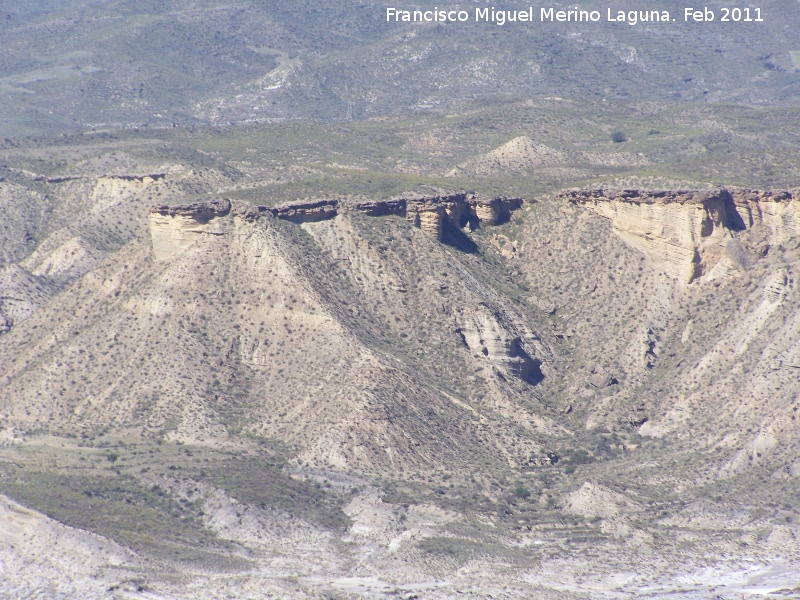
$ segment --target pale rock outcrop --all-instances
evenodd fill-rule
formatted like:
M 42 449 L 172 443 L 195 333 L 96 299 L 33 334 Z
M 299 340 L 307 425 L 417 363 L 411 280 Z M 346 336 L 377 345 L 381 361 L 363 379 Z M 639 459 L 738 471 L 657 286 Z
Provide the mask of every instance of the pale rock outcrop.
M 744 222 L 745 226 L 749 228 L 756 225 L 763 225 L 769 229 L 771 238 L 774 243 L 780 243 L 790 237 L 796 236 L 800 230 L 800 193 L 796 191 L 757 190 L 747 189 L 730 189 L 730 193 L 737 210 Z
M 45 597 L 52 598 L 82 597 L 95 598 L 110 596 L 108 590 L 120 585 L 139 561 L 133 553 L 114 542 L 93 533 L 66 526 L 41 513 L 31 510 L 4 496 L 0 496 L 0 551 L 3 575 L 0 579 L 0 596 L 7 598 Z
M 788 296 L 790 279 L 787 269 L 778 269 L 767 282 L 763 291 L 763 295 L 766 302 L 770 304 L 775 304 L 783 301 Z
M 439 200 L 438 198 L 407 199 L 406 219 L 415 226 L 433 236 L 438 240 L 442 239 L 443 228 L 445 213 L 444 205 Z
M 748 441 L 732 458 L 722 465 L 717 476 L 721 479 L 727 479 L 750 469 L 763 461 L 765 457 L 773 452 L 779 441 L 771 427 L 766 427 L 758 432 L 753 439 Z
M 282 219 L 297 223 L 316 222 L 329 219 L 335 217 L 338 213 L 340 203 L 336 200 L 316 200 L 318 201 L 299 202 L 283 204 L 267 210 L 269 210 L 275 218 Z
M 533 385 L 539 383 L 544 377 L 540 369 L 541 361 L 530 354 L 533 350 L 513 324 L 500 312 L 482 303 L 473 309 L 460 309 L 456 316 L 456 331 L 461 337 L 463 342 L 476 356 L 485 358 L 503 372 Z
M 458 514 L 427 503 L 405 505 L 386 503 L 376 489 L 370 488 L 355 496 L 344 508 L 344 512 L 350 517 L 352 524 L 348 533 L 351 539 L 369 540 L 384 547 L 392 554 L 407 545 L 412 546 L 419 539 L 436 535 L 440 530 L 441 526 L 458 518 Z
M 150 214 L 150 227 L 154 254 L 157 260 L 164 260 L 181 254 L 194 244 L 202 235 L 221 235 L 222 231 L 217 226 L 216 220 L 220 217 L 226 216 L 231 210 L 231 202 L 226 199 L 208 201 L 177 205 L 159 205 L 152 208 Z
M 688 283 L 700 277 L 709 280 L 728 278 L 751 266 L 756 257 L 729 234 L 759 226 L 766 227 L 769 243 L 764 241 L 762 251 L 766 252 L 771 244 L 780 244 L 800 233 L 800 193 L 796 190 L 758 190 L 733 188 L 710 191 L 574 190 L 564 192 L 559 196 L 574 204 L 588 207 L 611 221 L 616 234 L 631 246 L 640 250 L 659 268 L 677 280 Z
M 471 196 L 467 201 L 468 208 L 467 211 L 471 215 L 481 224 L 491 226 L 500 224 L 508 220 L 512 211 L 517 210 L 522 207 L 523 201 L 521 198 L 509 198 L 502 196 L 488 198 L 480 196 Z
M 49 278 L 54 281 L 63 282 L 79 277 L 90 270 L 99 261 L 99 252 L 92 246 L 84 240 L 78 237 L 72 237 L 48 253 L 47 248 L 40 247 L 22 264 L 30 270 L 32 275 Z
M 478 220 L 487 225 L 495 225 L 499 222 L 501 215 L 501 203 L 499 198 L 494 198 L 492 199 L 484 199 L 474 200 L 471 205 Z
M 461 228 L 469 224 L 471 228 L 476 228 L 479 224 L 491 226 L 504 222 L 509 218 L 511 211 L 519 209 L 523 202 L 521 198 L 491 197 L 485 197 L 463 194 L 453 194 L 441 196 L 409 198 L 406 202 L 406 218 L 417 226 L 441 239 L 442 231 L 445 221 L 455 228 Z
M 347 206 L 347 209 L 366 214 L 368 216 L 389 216 L 393 215 L 406 216 L 406 200 L 401 198 L 379 201 L 367 201 L 357 202 Z
M 566 513 L 578 515 L 587 518 L 611 518 L 621 514 L 629 515 L 642 510 L 641 505 L 625 495 L 600 484 L 586 481 L 583 486 L 567 495 L 564 499 L 563 509 Z
M 315 200 L 287 203 L 272 207 L 264 205 L 238 205 L 232 211 L 235 216 L 248 222 L 255 222 L 264 217 L 276 218 L 296 223 L 312 223 L 334 218 L 342 212 L 350 211 L 377 217 L 394 215 L 404 217 L 411 223 L 437 239 L 442 240 L 445 222 L 458 229 L 469 223 L 472 228 L 481 223 L 494 225 L 506 220 L 511 212 L 522 206 L 522 199 L 468 197 L 464 192 L 449 195 L 431 196 L 416 196 L 377 201 L 344 202 L 334 199 Z M 159 205 L 152 209 L 150 218 L 154 252 L 159 260 L 180 254 L 193 244 L 201 234 L 220 234 L 216 227 L 210 225 L 212 221 L 231 212 L 231 204 L 227 199 L 181 205 Z
M 460 228 L 464 222 L 469 216 L 470 209 L 467 203 L 467 194 L 456 194 L 452 195 L 439 197 L 442 202 L 446 216 L 450 224 L 455 227 Z
M 583 190 L 565 192 L 561 196 L 574 204 L 588 207 L 611 221 L 615 233 L 629 245 L 643 252 L 656 267 L 682 283 L 688 283 L 710 272 L 722 261 L 727 274 L 734 266 L 726 254 L 726 245 L 731 239 L 730 232 L 746 228 L 727 190 L 706 191 L 666 191 L 650 192 L 634 190 Z

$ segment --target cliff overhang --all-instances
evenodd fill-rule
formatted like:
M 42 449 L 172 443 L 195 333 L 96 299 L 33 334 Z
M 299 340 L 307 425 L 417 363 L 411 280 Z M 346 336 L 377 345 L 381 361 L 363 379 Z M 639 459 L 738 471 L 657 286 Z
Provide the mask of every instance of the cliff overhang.
M 744 266 L 735 248 L 734 235 L 759 224 L 769 228 L 771 236 L 779 238 L 796 235 L 800 228 L 800 205 L 797 192 L 732 188 L 709 190 L 570 189 L 562 192 L 556 197 L 575 206 L 586 208 L 608 219 L 614 232 L 629 245 L 643 252 L 656 267 L 683 284 L 688 284 L 699 279 L 735 276 Z

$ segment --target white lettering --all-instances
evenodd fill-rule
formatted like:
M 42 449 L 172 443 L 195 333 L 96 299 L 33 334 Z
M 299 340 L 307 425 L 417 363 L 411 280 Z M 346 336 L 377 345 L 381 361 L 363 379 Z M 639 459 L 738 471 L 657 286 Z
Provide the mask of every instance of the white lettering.
M 554 22 L 596 22 L 600 20 L 601 16 L 599 12 L 595 10 L 591 11 L 581 10 L 577 7 L 570 10 L 563 10 L 555 11 L 553 7 L 540 9 L 540 20 Z
M 639 23 L 652 22 L 666 22 L 670 21 L 669 11 L 659 11 L 655 10 L 649 11 L 617 11 L 616 15 L 612 14 L 611 9 L 608 9 L 608 22 L 625 22 L 632 26 Z M 691 11 L 692 9 L 687 9 Z

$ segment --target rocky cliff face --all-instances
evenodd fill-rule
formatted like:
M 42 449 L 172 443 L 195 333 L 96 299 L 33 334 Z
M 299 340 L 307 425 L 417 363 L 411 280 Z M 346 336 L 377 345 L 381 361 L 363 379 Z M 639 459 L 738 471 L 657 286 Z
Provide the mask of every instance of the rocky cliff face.
M 221 235 L 222 231 L 218 227 L 217 218 L 227 216 L 231 209 L 231 202 L 225 199 L 174 205 L 159 205 L 152 208 L 150 215 L 150 228 L 154 253 L 157 260 L 164 260 L 182 253 L 196 242 L 202 235 Z
M 226 539 L 250 540 L 269 562 L 279 553 L 247 528 L 270 512 L 278 523 L 294 522 L 270 506 L 276 488 L 246 487 L 270 479 L 261 440 L 278 439 L 295 453 L 280 486 L 317 476 L 323 491 L 355 473 L 434 478 L 433 492 L 381 490 L 386 501 L 358 498 L 345 510 L 354 522 L 345 539 L 372 553 L 376 539 L 387 540 L 387 555 L 403 560 L 422 554 L 426 569 L 430 551 L 416 546 L 420 499 L 443 496 L 455 517 L 468 524 L 477 489 L 498 506 L 491 530 L 519 532 L 531 547 L 561 519 L 567 523 L 552 544 L 584 534 L 605 554 L 643 539 L 670 540 L 675 527 L 707 527 L 692 511 L 714 515 L 763 510 L 765 492 L 774 506 L 784 506 L 798 475 L 796 413 L 798 348 L 796 243 L 755 256 L 758 242 L 773 243 L 772 230 L 790 232 L 791 201 L 780 193 L 720 192 L 586 192 L 566 194 L 574 203 L 544 198 L 508 227 L 474 238 L 480 253 L 464 253 L 397 218 L 429 206 L 444 227 L 501 222 L 515 200 L 469 197 L 409 198 L 353 203 L 305 202 L 277 207 L 232 207 L 226 201 L 157 206 L 150 215 L 156 254 L 180 258 L 155 263 L 148 242 L 130 243 L 53 298 L 20 329 L 4 334 L 0 363 L 0 407 L 5 422 L 24 432 L 43 426 L 77 436 L 109 429 L 141 432 L 141 445 L 94 446 L 57 443 L 52 454 L 34 455 L 37 464 L 53 464 L 52 456 L 81 452 L 69 477 L 94 463 L 105 481 L 135 482 L 145 493 L 157 484 L 176 505 L 203 508 L 193 521 Z M 717 263 L 753 255 L 751 268 L 716 285 L 674 285 L 633 243 L 651 253 L 696 249 L 707 266 L 717 246 L 725 252 Z M 35 263 L 50 278 L 91 255 L 77 239 L 66 238 Z M 36 472 L 13 464 L 42 445 L 35 439 L 15 456 L 5 455 L 3 476 Z M 721 553 L 740 546 L 729 520 L 719 524 Z M 371 534 L 364 524 L 378 513 L 402 523 Z M 724 511 L 711 506 L 699 479 L 717 487 Z M 53 480 L 43 476 L 29 485 L 33 504 Z M 299 545 L 281 529 L 275 535 L 288 557 Z M 230 461 L 209 465 L 206 457 L 219 454 L 217 447 L 230 448 Z M 305 492 L 292 495 L 290 505 L 322 500 Z M 215 509 L 222 481 L 233 500 Z M 741 498 L 734 485 L 759 492 L 756 499 Z M 762 539 L 768 521 L 747 523 Z M 453 530 L 430 530 L 436 544 Z M 664 256 L 660 270 L 682 265 Z M 525 570 L 538 557 L 522 556 Z M 772 492 L 785 481 L 786 497 Z M 620 538 L 605 546 L 603 534 Z
M 392 215 L 405 216 L 407 201 L 403 198 L 378 201 L 367 201 L 354 203 L 345 207 L 356 212 L 360 212 L 369 216 L 388 216 Z
M 225 199 L 217 199 L 208 201 L 169 205 L 157 205 L 151 209 L 151 214 L 156 214 L 173 217 L 178 216 L 185 216 L 190 217 L 200 223 L 205 223 L 214 218 L 224 216 L 230 212 L 231 204 L 229 200 Z
M 339 204 L 337 200 L 319 200 L 317 201 L 290 203 L 280 205 L 269 210 L 273 217 L 286 220 L 297 223 L 314 222 L 320 221 L 335 217 L 338 214 Z
M 501 202 L 499 198 L 489 199 L 475 200 L 471 205 L 476 217 L 479 221 L 488 225 L 495 225 L 500 220 L 501 212 Z
M 741 189 L 731 189 L 730 194 L 737 210 L 747 228 L 762 224 L 768 228 L 774 241 L 778 243 L 800 233 L 800 190 L 785 191 Z
M 778 236 L 796 232 L 797 222 L 796 202 L 790 192 L 763 192 L 752 190 L 718 190 L 713 191 L 582 190 L 565 192 L 561 196 L 576 205 L 588 207 L 612 222 L 614 232 L 629 245 L 642 251 L 655 266 L 671 277 L 683 283 L 689 283 L 703 276 L 712 278 L 734 275 L 745 260 L 730 233 L 744 230 L 756 224 L 766 223 Z
M 533 349 L 536 340 L 523 338 L 528 336 L 524 336 L 502 312 L 482 303 L 474 309 L 460 309 L 456 317 L 457 331 L 465 344 L 478 357 L 486 359 L 501 372 L 533 385 L 538 384 L 544 377 L 541 368 L 542 361 L 536 358 Z
M 442 237 L 444 221 L 446 215 L 444 206 L 438 198 L 421 198 L 407 201 L 407 206 L 406 219 L 415 226 L 422 229 L 422 230 L 440 240 Z
M 469 214 L 469 210 L 466 201 L 467 197 L 466 194 L 456 194 L 458 195 L 447 196 L 439 199 L 444 209 L 446 218 L 453 227 L 461 227 L 465 224 Z
M 497 225 L 506 222 L 510 217 L 511 212 L 521 208 L 523 201 L 519 198 L 508 198 L 504 196 L 494 197 L 490 198 L 478 196 L 470 196 L 466 202 L 466 210 L 462 211 L 475 219 L 480 223 L 486 225 Z
M 147 185 L 153 182 L 165 178 L 168 174 L 162 172 L 158 173 L 152 173 L 139 175 L 105 174 L 92 176 L 76 175 L 72 175 L 57 177 L 46 177 L 42 176 L 34 178 L 37 181 L 43 181 L 47 183 L 53 183 L 57 184 L 72 181 L 105 179 L 112 180 L 117 180 L 127 182 L 134 182 Z
M 511 212 L 520 208 L 523 202 L 521 198 L 491 197 L 493 198 L 464 194 L 455 194 L 442 196 L 413 198 L 406 201 L 407 205 L 406 219 L 440 239 L 445 222 L 454 227 L 461 228 L 468 226 L 473 229 L 480 225 L 493 226 L 507 221 Z
M 441 241 L 445 223 L 457 228 L 468 226 L 474 229 L 481 224 L 496 225 L 506 221 L 512 211 L 519 209 L 523 203 L 522 199 L 501 197 L 487 198 L 460 193 L 450 195 L 428 196 L 415 196 L 385 200 L 341 203 L 336 199 L 294 202 L 272 207 L 261 205 L 236 207 L 234 213 L 247 221 L 256 221 L 264 215 L 297 223 L 314 223 L 332 218 L 343 212 L 357 212 L 376 217 L 385 216 L 402 216 L 415 226 Z M 192 216 L 192 210 L 206 210 L 187 205 L 189 208 L 160 206 L 153 209 L 154 213 L 162 216 L 181 217 Z M 174 231 L 192 233 L 193 223 L 172 223 Z M 187 243 L 184 235 L 177 243 L 181 247 Z M 223 216 L 220 212 L 214 216 Z

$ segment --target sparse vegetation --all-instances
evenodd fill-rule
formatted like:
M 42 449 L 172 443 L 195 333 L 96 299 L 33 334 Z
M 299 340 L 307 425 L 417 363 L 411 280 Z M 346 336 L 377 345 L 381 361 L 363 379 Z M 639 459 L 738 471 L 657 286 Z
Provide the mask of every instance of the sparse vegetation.
M 692 30 L 673 29 L 669 43 L 627 25 L 592 47 L 597 63 L 590 73 L 568 72 L 594 36 L 523 35 L 509 26 L 466 47 L 455 28 L 418 28 L 410 36 L 356 15 L 377 5 L 320 7 L 303 2 L 290 8 L 270 5 L 182 9 L 83 7 L 80 19 L 56 6 L 28 30 L 19 11 L 8 14 L 4 113 L 9 132 L 0 144 L 0 276 L 0 493 L 63 524 L 102 536 L 136 552 L 137 559 L 103 559 L 91 574 L 102 592 L 243 594 L 240 581 L 278 597 L 371 596 L 373 580 L 450 582 L 430 594 L 463 591 L 476 597 L 568 597 L 541 566 L 556 564 L 562 590 L 570 564 L 587 566 L 569 580 L 577 594 L 606 587 L 617 573 L 641 573 L 614 593 L 668 588 L 640 562 L 650 561 L 676 581 L 685 573 L 788 556 L 797 537 L 796 343 L 796 215 L 777 199 L 764 210 L 741 197 L 723 209 L 705 207 L 703 245 L 719 239 L 717 271 L 688 285 L 675 280 L 662 265 L 681 253 L 683 213 L 646 228 L 618 206 L 582 206 L 553 196 L 561 188 L 702 189 L 720 185 L 784 189 L 798 185 L 797 118 L 787 57 L 763 53 L 764 28 L 747 45 L 730 38 L 750 60 L 732 76 Z M 344 211 L 334 219 L 297 224 L 265 216 L 252 223 L 241 217 L 243 208 L 308 198 L 337 198 L 343 202 L 455 191 L 524 197 L 525 205 L 497 226 L 449 226 L 442 244 L 399 216 L 375 217 Z M 180 256 L 154 261 L 148 209 L 155 203 L 186 203 L 230 197 L 235 211 L 220 219 Z M 58 42 L 30 40 L 46 79 L 15 80 L 21 32 L 73 27 L 89 53 L 53 57 Z M 46 538 L 54 523 L 27 512 L 26 545 Z M 105 62 L 132 42 L 141 51 L 122 72 Z M 312 22 L 338 20 L 335 32 L 291 27 L 302 10 Z M 60 574 L 100 547 L 78 543 Z M 519 375 L 523 355 L 542 372 L 539 379 Z M 698 48 L 677 70 L 673 46 Z M 207 573 L 219 588 L 198 591 L 196 579 Z M 719 224 L 741 210 L 743 229 Z M 25 544 L 14 544 L 12 559 L 29 561 Z M 398 584 L 397 597 L 428 591 Z M 667 241 L 664 256 L 651 253 L 659 235 Z M 466 69 L 446 75 L 455 55 Z
M 624 132 L 620 131 L 615 131 L 614 133 L 613 131 L 611 138 L 614 143 L 620 143 L 628 141 L 628 138 Z

